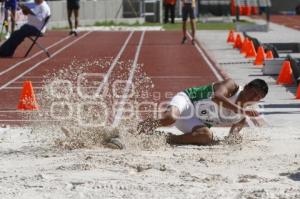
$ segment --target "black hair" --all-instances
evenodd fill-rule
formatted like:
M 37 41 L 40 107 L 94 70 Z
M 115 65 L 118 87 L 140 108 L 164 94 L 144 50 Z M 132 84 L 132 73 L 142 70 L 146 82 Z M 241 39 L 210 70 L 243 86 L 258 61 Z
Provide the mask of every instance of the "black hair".
M 255 79 L 253 80 L 246 85 L 249 87 L 254 88 L 261 91 L 264 95 L 264 98 L 267 94 L 269 89 L 268 90 L 268 86 L 267 84 L 264 80 L 260 79 Z

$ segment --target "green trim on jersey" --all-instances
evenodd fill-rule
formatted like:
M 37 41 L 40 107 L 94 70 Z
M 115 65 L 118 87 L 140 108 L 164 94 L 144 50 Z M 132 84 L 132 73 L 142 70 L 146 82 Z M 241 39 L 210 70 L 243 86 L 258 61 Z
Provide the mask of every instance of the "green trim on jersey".
M 203 99 L 207 99 L 211 97 L 213 93 L 213 85 L 211 84 L 209 85 L 207 85 L 198 87 L 194 87 L 186 89 L 184 91 L 187 95 L 191 101 L 192 102 L 198 101 Z
M 210 129 L 211 128 L 214 126 L 212 124 L 204 123 L 205 126 Z M 201 120 L 203 122 L 200 118 L 199 120 Z

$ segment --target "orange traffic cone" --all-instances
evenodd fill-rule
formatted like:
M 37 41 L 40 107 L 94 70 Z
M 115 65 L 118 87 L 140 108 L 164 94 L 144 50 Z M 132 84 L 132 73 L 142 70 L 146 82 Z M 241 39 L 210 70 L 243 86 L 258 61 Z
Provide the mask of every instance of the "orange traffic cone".
M 284 63 L 283 64 L 277 80 L 277 84 L 285 84 L 289 85 L 293 84 L 294 80 L 293 82 L 292 71 L 290 61 L 284 61 Z
M 230 30 L 227 40 L 227 43 L 234 43 L 235 41 L 234 35 L 234 31 L 232 30 Z
M 270 50 L 269 49 L 266 53 L 266 59 L 273 59 L 274 58 L 273 55 L 272 51 Z
M 298 85 L 296 95 L 296 99 L 300 99 L 300 85 Z
M 261 45 L 258 49 L 258 52 L 256 58 L 254 62 L 254 65 L 263 65 L 265 58 L 265 54 L 264 49 Z
M 230 5 L 231 9 L 231 15 L 234 16 L 236 15 L 236 9 L 235 0 L 231 0 L 231 7 Z
M 253 42 L 250 40 L 248 47 L 247 52 L 246 58 L 256 58 L 257 54 L 256 55 L 256 50 L 255 50 Z
M 234 48 L 236 48 L 241 49 L 243 44 L 240 34 L 237 34 L 237 36 L 234 44 Z
M 246 6 L 245 9 L 245 15 L 247 16 L 251 16 L 251 7 L 250 6 Z
M 34 92 L 31 81 L 25 81 L 23 85 L 22 93 L 21 94 L 19 103 L 17 107 L 17 109 L 22 110 L 38 110 L 38 104 L 37 104 Z
M 245 54 L 246 55 L 247 54 L 247 50 L 249 41 L 250 40 L 246 37 L 244 40 L 242 47 L 240 51 L 241 54 Z
M 242 15 L 246 15 L 246 6 L 240 6 L 239 9 L 239 13 L 242 17 Z

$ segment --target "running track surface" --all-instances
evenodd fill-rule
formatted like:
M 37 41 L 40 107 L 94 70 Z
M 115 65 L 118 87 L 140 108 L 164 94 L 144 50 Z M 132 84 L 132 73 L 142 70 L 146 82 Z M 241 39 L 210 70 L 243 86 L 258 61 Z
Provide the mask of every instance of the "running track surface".
M 35 47 L 26 59 L 22 57 L 29 45 L 29 41 L 25 41 L 16 51 L 14 58 L 6 59 L 0 59 L 0 94 L 1 98 L 0 103 L 0 124 L 8 124 L 13 126 L 26 124 L 25 120 L 22 116 L 23 112 L 16 109 L 24 80 L 31 80 L 36 94 L 38 94 L 40 89 L 43 85 L 44 75 L 55 72 L 67 66 L 75 59 L 80 62 L 110 57 L 115 61 L 125 61 L 132 60 L 132 64 L 127 64 L 125 69 L 116 64 L 105 68 L 92 68 L 90 72 L 104 73 L 107 77 L 107 82 L 111 82 L 118 74 L 123 73 L 122 79 L 126 82 L 131 82 L 139 81 L 136 71 L 136 64 L 143 64 L 142 70 L 154 82 L 154 87 L 151 92 L 161 93 L 160 101 L 168 100 L 169 98 L 185 88 L 195 86 L 204 85 L 218 80 L 217 76 L 218 71 L 213 72 L 212 66 L 209 62 L 199 45 L 193 46 L 190 42 L 181 46 L 180 42 L 182 33 L 174 31 L 119 32 L 82 32 L 76 37 L 68 36 L 66 32 L 58 31 L 49 31 L 45 37 L 39 41 L 48 48 L 53 57 L 47 58 L 45 54 Z M 125 101 L 130 89 L 125 86 L 122 90 Z M 116 121 L 117 115 L 122 116 L 122 109 L 115 116 Z
M 284 25 L 291 28 L 295 29 L 300 30 L 300 16 L 293 16 L 277 15 L 272 15 L 271 17 L 271 21 L 278 24 Z
M 271 15 L 271 22 L 282 25 L 298 30 L 300 30 L 300 16 L 296 15 L 293 16 L 289 15 Z M 254 19 L 265 19 L 264 17 L 260 16 L 253 16 Z

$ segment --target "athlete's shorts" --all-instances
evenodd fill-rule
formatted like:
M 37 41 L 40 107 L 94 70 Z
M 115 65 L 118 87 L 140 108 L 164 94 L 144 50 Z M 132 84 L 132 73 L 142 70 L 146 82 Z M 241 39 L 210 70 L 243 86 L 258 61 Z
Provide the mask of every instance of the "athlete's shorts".
M 194 8 L 193 8 L 191 3 L 185 3 L 182 8 L 182 18 L 184 22 L 187 21 L 188 16 L 191 20 L 195 19 Z
M 184 133 L 188 133 L 192 132 L 193 128 L 197 126 L 203 127 L 207 127 L 207 125 L 201 120 L 196 117 L 195 110 L 194 106 L 187 95 L 183 92 L 179 92 L 172 98 L 170 103 L 169 104 L 169 105 L 174 106 L 178 108 L 180 113 L 180 118 L 177 119 L 175 125 L 178 129 Z
M 17 0 L 9 0 L 5 1 L 5 9 L 15 11 L 17 10 Z
M 67 0 L 67 9 L 70 10 L 78 10 L 80 7 L 80 0 Z

